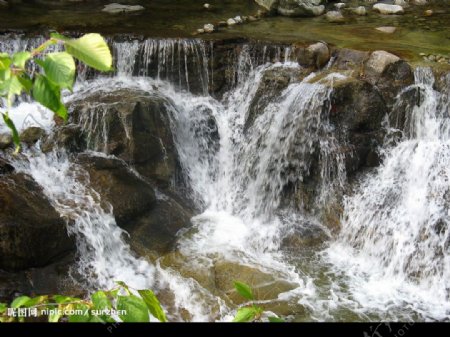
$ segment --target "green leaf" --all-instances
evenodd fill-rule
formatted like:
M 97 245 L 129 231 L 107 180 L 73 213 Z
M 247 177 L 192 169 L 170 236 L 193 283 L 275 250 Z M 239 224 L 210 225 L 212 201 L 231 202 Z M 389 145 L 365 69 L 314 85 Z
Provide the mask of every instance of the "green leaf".
M 73 57 L 69 54 L 65 52 L 60 52 L 56 53 L 51 53 L 47 55 L 42 64 L 42 66 L 48 79 L 58 85 L 62 88 L 66 88 L 72 90 L 73 85 L 75 77 L 75 72 L 76 68 L 75 63 Z
M 167 322 L 167 319 L 164 311 L 161 306 L 160 302 L 151 290 L 138 290 L 139 295 L 141 296 L 147 306 L 147 307 L 152 315 L 160 321 L 163 322 Z
M 9 117 L 7 114 L 2 113 L 2 116 L 5 123 L 8 127 L 11 130 L 12 134 L 13 141 L 16 146 L 16 152 L 19 152 L 20 148 L 20 138 L 17 130 L 13 122 Z
M 28 308 L 30 307 L 33 307 L 39 304 L 41 304 L 48 300 L 48 296 L 37 296 L 39 297 L 32 298 L 27 302 L 23 305 Z
M 234 286 L 237 292 L 243 297 L 250 300 L 253 300 L 254 298 L 251 288 L 246 284 L 238 281 L 234 281 Z
M 98 291 L 91 296 L 92 302 L 94 305 L 95 309 L 109 309 L 112 307 L 111 303 L 108 298 L 104 291 Z
M 120 313 L 119 316 L 123 322 L 149 322 L 149 315 L 147 307 L 144 301 L 140 298 L 134 295 L 128 296 L 118 296 L 117 305 L 117 310 L 123 310 L 123 313 Z
M 11 59 L 9 55 L 5 53 L 1 53 L 0 56 L 0 70 L 5 70 L 9 68 L 11 64 Z
M 48 318 L 48 322 L 50 323 L 54 323 L 58 322 L 62 315 L 61 313 L 57 312 L 53 313 L 53 312 L 49 314 Z
M 22 76 L 17 76 L 18 81 L 20 82 L 24 90 L 29 94 L 32 88 L 33 84 L 30 78 L 25 74 L 20 75 Z
M 79 314 L 68 315 L 68 318 L 69 322 L 74 323 L 88 322 L 91 320 L 92 316 L 90 315 L 89 308 L 87 305 L 79 303 L 75 304 L 74 303 L 70 309 L 77 310 L 81 310 Z
M 57 85 L 51 82 L 44 76 L 38 75 L 34 83 L 32 91 L 33 98 L 38 102 L 47 108 L 51 110 L 61 117 L 65 120 L 67 120 L 67 111 L 64 105 L 62 104 L 61 99 L 60 87 Z
M 9 79 L 11 76 L 11 72 L 10 68 L 9 68 L 2 70 L 0 68 L 0 81 L 5 81 Z M 0 83 L 1 86 L 1 82 Z
M 11 304 L 11 308 L 18 308 L 25 305 L 31 298 L 27 296 L 19 296 L 21 297 L 17 297 Z
M 1 314 L 7 311 L 7 304 L 5 303 L 0 303 L 0 314 Z
M 81 299 L 77 298 L 60 295 L 54 295 L 53 298 L 54 301 L 59 304 L 70 303 L 77 302 L 81 302 Z
M 64 41 L 67 52 L 76 58 L 95 69 L 102 71 L 110 71 L 112 67 L 112 55 L 106 42 L 100 34 L 92 33 L 91 34 L 87 34 L 77 39 L 65 39 Z
M 282 319 L 278 317 L 273 316 L 269 316 L 271 317 L 268 317 L 269 322 L 276 323 L 283 323 L 286 322 Z
M 233 322 L 249 322 L 254 320 L 257 314 L 257 310 L 253 307 L 243 307 L 238 310 L 236 315 L 234 319 L 233 318 Z
M 24 70 L 26 62 L 31 58 L 31 53 L 29 52 L 24 51 L 22 52 L 18 52 L 15 54 L 13 56 L 12 62 L 14 65 L 15 66 Z

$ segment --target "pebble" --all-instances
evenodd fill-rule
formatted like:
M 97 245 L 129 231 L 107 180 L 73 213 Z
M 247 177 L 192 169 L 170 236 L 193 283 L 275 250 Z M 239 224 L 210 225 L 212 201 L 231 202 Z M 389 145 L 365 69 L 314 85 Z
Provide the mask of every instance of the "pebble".
M 204 5 L 203 3 L 203 7 L 206 9 L 210 9 L 211 5 L 209 3 L 205 3 Z
M 376 30 L 384 33 L 391 34 L 395 32 L 397 28 L 395 27 L 389 26 L 385 26 L 383 27 L 377 27 Z
M 230 18 L 227 20 L 227 25 L 229 26 L 236 25 L 236 21 L 234 19 Z
M 425 16 L 432 16 L 433 14 L 433 10 L 426 10 L 424 13 Z
M 364 6 L 360 6 L 352 9 L 353 13 L 355 13 L 357 15 L 363 16 L 367 15 L 367 11 L 365 7 Z
M 215 28 L 213 24 L 205 24 L 203 28 L 204 32 L 209 33 L 210 33 L 214 32 Z

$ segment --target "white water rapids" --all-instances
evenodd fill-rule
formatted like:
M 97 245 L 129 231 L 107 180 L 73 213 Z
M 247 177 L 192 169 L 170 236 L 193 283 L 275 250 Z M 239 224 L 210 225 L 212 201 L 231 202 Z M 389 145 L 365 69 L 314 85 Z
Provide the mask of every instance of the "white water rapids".
M 275 59 L 259 55 L 258 61 L 245 46 L 237 57 L 235 86 L 219 101 L 207 95 L 209 74 L 206 46 L 198 40 L 147 40 L 143 42 L 114 43 L 118 71 L 115 77 L 79 78 L 74 94 L 65 99 L 81 98 L 93 92 L 127 88 L 156 92 L 170 100 L 171 124 L 181 165 L 190 190 L 190 197 L 202 211 L 192 219 L 193 229 L 178 236 L 177 248 L 192 268 L 202 269 L 224 260 L 253 267 L 290 283 L 291 287 L 280 293 L 276 299 L 294 308 L 303 308 L 303 317 L 292 314 L 291 318 L 297 320 L 358 320 L 387 319 L 448 320 L 450 316 L 450 272 L 448 191 L 450 171 L 450 127 L 448 95 L 441 95 L 432 89 L 433 74 L 426 70 L 417 70 L 415 86 L 423 93 L 420 105 L 413 108 L 405 135 L 397 144 L 383 148 L 384 163 L 374 172 L 364 178 L 354 195 L 346 198 L 341 231 L 337 238 L 329 238 L 329 245 L 323 250 L 295 257 L 289 256 L 280 248 L 285 235 L 312 222 L 330 236 L 316 218 L 289 205 L 281 205 L 285 185 L 301 182 L 309 175 L 311 154 L 318 148 L 320 187 L 316 203 L 325 203 L 347 183 L 342 155 L 338 151 L 333 128 L 328 122 L 327 100 L 332 89 L 320 82 L 310 83 L 309 78 L 292 83 L 258 113 L 252 126 L 244 130 L 251 103 L 266 72 L 278 68 L 294 71 L 300 66 L 289 61 L 289 48 L 277 51 Z M 37 155 L 29 152 L 28 163 L 16 165 L 37 181 L 62 217 L 69 219 L 68 231 L 76 237 L 80 260 L 77 272 L 83 275 L 89 288 L 109 287 L 118 279 L 138 288 L 169 289 L 174 296 L 169 317 L 174 320 L 184 320 L 182 311 L 188 311 L 192 321 L 230 320 L 235 309 L 192 278 L 184 277 L 174 268 L 162 267 L 158 261 L 154 264 L 136 256 L 124 241 L 124 231 L 117 226 L 111 209 L 102 205 L 100 197 L 88 184 L 89 176 L 63 152 Z M 210 118 L 215 119 L 219 139 L 214 139 L 206 127 Z M 190 93 L 190 77 L 201 82 L 199 94 Z M 35 104 L 23 102 L 14 111 L 21 111 L 40 108 Z M 148 69 L 151 62 L 156 62 L 157 73 Z M 17 42 L 14 48 L 19 49 L 25 45 Z M 193 69 L 187 62 L 195 59 Z M 342 75 L 332 74 L 328 80 Z

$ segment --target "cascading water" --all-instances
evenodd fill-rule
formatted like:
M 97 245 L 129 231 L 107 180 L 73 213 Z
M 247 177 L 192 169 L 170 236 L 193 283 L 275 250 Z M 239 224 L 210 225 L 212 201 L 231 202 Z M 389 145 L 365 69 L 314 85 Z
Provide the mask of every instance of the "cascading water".
M 164 98 L 179 159 L 190 197 L 200 211 L 192 220 L 193 227 L 178 234 L 176 251 L 184 257 L 183 268 L 193 270 L 208 270 L 225 261 L 274 276 L 276 286 L 289 284 L 270 300 L 287 302 L 309 320 L 369 319 L 388 318 L 449 319 L 449 267 L 448 190 L 449 161 L 448 95 L 438 93 L 432 89 L 431 73 L 418 70 L 415 88 L 421 92 L 421 104 L 412 109 L 403 140 L 393 147 L 385 146 L 383 166 L 364 180 L 355 195 L 346 198 L 342 234 L 324 251 L 295 257 L 287 254 L 282 247 L 283 239 L 297 229 L 313 224 L 329 235 L 317 216 L 284 199 L 287 188 L 299 188 L 312 174 L 318 182 L 313 203 L 325 206 L 337 192 L 341 194 L 346 181 L 345 166 L 333 126 L 328 122 L 329 102 L 333 79 L 342 79 L 343 75 L 331 74 L 318 81 L 314 73 L 302 80 L 295 78 L 275 97 L 267 97 L 267 103 L 251 117 L 253 105 L 267 72 L 283 70 L 294 73 L 301 68 L 290 61 L 291 49 L 243 45 L 225 73 L 231 89 L 219 100 L 207 95 L 215 76 L 209 68 L 214 49 L 200 40 L 148 39 L 140 41 L 111 42 L 116 60 L 116 74 L 108 76 L 79 72 L 74 94 L 65 94 L 65 100 L 80 99 L 94 92 L 106 93 L 115 89 L 139 90 Z M 68 220 L 68 230 L 78 239 L 79 270 L 90 288 L 109 287 L 118 279 L 138 288 L 152 288 L 157 292 L 171 291 L 169 314 L 172 320 L 183 320 L 188 311 L 190 321 L 229 320 L 234 311 L 215 289 L 165 263 L 164 256 L 152 263 L 136 257 L 123 239 L 124 231 L 117 226 L 112 212 L 89 185 L 89 175 L 62 151 L 45 154 L 27 152 L 27 163 L 17 163 L 18 168 L 32 176 L 41 185 L 58 212 Z M 87 134 L 89 150 L 110 155 L 107 148 L 109 129 L 104 117 L 106 106 L 99 104 L 88 108 L 89 112 L 78 121 Z M 9 39 L 4 43 L 10 52 L 40 43 Z M 122 121 L 126 131 L 130 128 L 129 121 Z M 23 102 L 14 109 L 20 109 L 29 103 Z
M 349 290 L 354 300 L 358 302 L 364 312 L 376 311 L 387 319 L 395 317 L 406 319 L 416 318 L 441 320 L 448 319 L 450 311 L 450 246 L 449 211 L 450 146 L 449 87 L 441 94 L 433 90 L 434 77 L 430 69 L 418 69 L 415 74 L 417 83 L 411 89 L 417 90 L 422 100 L 410 110 L 410 119 L 405 127 L 403 139 L 396 145 L 385 150 L 383 164 L 376 172 L 365 179 L 355 194 L 346 200 L 341 234 L 326 252 L 327 259 L 338 271 L 342 271 L 348 278 Z

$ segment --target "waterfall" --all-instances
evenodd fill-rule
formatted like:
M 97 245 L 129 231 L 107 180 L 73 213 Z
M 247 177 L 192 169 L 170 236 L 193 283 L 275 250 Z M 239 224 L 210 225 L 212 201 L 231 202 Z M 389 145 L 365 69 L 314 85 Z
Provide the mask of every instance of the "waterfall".
M 406 120 L 400 131 L 391 126 L 387 139 L 401 132 L 402 138 L 395 144 L 388 140 L 381 150 L 383 165 L 361 178 L 354 193 L 345 197 L 341 231 L 335 239 L 320 221 L 320 210 L 346 191 L 347 181 L 343 144 L 329 118 L 333 81 L 346 76 L 328 71 L 304 77 L 290 47 L 243 44 L 229 52 L 227 64 L 220 64 L 226 82 L 217 98 L 210 95 L 214 82 L 220 77 L 213 73 L 216 54 L 214 44 L 195 39 L 108 39 L 114 54 L 116 72 L 102 75 L 79 65 L 74 93 L 64 92 L 64 101 L 68 103 L 98 94 L 103 97 L 116 90 L 139 90 L 164 102 L 184 181 L 183 190 L 199 211 L 191 220 L 193 226 L 177 233 L 174 251 L 184 258 L 182 268 L 195 272 L 214 269 L 216 264 L 224 261 L 256 270 L 289 284 L 290 288 L 279 291 L 274 300 L 296 308 L 307 320 L 378 319 L 448 320 L 450 314 L 449 257 L 450 233 L 449 228 L 450 124 L 448 94 L 450 79 L 445 93 L 435 92 L 433 75 L 429 69 L 417 69 L 415 85 L 405 89 L 416 93 L 417 103 L 405 110 Z M 68 232 L 75 237 L 78 249 L 77 274 L 82 276 L 89 290 L 112 287 L 114 281 L 121 280 L 137 288 L 151 288 L 163 296 L 172 320 L 229 320 L 236 311 L 216 290 L 170 265 L 164 265 L 164 256 L 150 262 L 136 256 L 123 238 L 128 234 L 117 226 L 112 209 L 89 184 L 89 174 L 60 148 L 46 155 L 29 149 L 25 154 L 26 160 L 15 162 L 17 169 L 32 176 L 67 223 Z M 109 121 L 105 118 L 109 102 L 86 104 L 86 110 L 76 121 L 86 133 L 89 152 L 102 156 L 112 156 L 108 149 Z M 290 254 L 283 246 L 283 240 L 297 230 L 319 228 L 332 241 L 306 253 Z M 21 129 L 31 125 L 20 111 L 40 115 L 36 123 L 52 130 L 52 115 L 38 105 L 18 99 L 11 115 Z M 0 37 L 0 49 L 12 52 L 38 46 L 43 38 Z M 275 72 L 293 74 L 279 91 L 262 90 L 268 75 Z M 311 181 L 314 186 L 308 200 L 299 192 Z M 131 121 L 122 120 L 126 136 L 131 142 Z
M 429 320 L 447 319 L 450 312 L 450 255 L 449 202 L 450 156 L 449 77 L 445 93 L 440 94 L 433 89 L 434 78 L 431 70 L 419 68 L 415 72 L 416 84 L 411 89 L 417 90 L 422 100 L 409 111 L 410 121 L 406 124 L 403 137 L 397 145 L 385 149 L 383 165 L 363 181 L 354 195 L 346 199 L 341 234 L 326 252 L 327 260 L 348 277 L 351 296 L 366 310 L 380 311 L 387 319 L 397 316 L 413 319 L 412 311 Z

